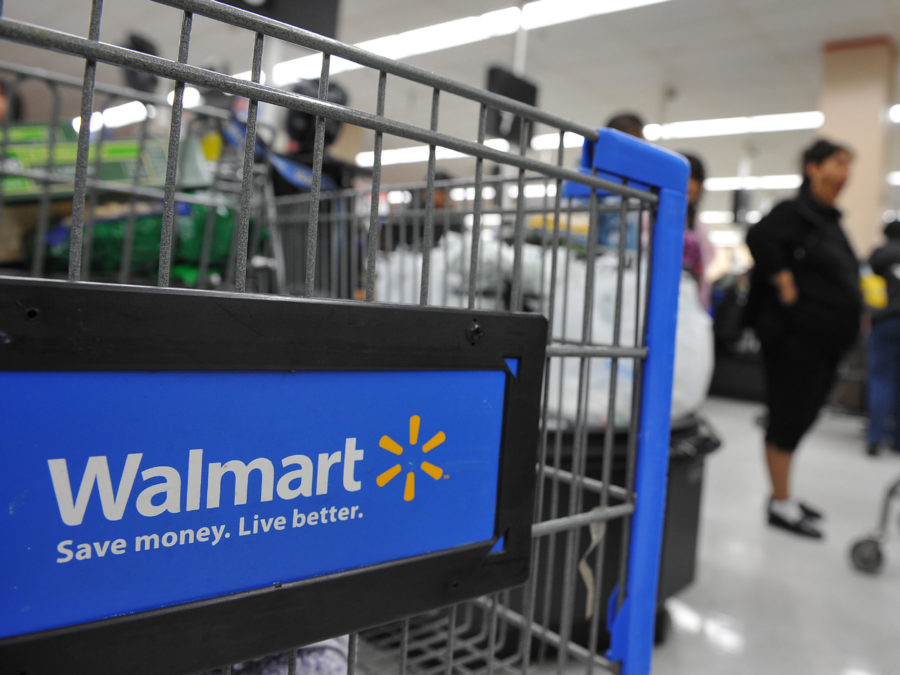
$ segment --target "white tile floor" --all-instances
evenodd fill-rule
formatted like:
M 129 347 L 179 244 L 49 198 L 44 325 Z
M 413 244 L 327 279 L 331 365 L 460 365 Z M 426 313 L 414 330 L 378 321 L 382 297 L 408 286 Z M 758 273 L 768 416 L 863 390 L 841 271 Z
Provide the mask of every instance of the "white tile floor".
M 724 439 L 723 447 L 707 460 L 697 581 L 669 604 L 675 622 L 668 641 L 654 653 L 654 675 L 692 674 L 893 675 L 900 673 L 900 530 L 894 517 L 883 572 L 875 578 L 859 574 L 849 564 L 848 548 L 854 540 L 874 527 L 883 487 L 900 475 L 900 456 L 892 454 L 873 459 L 863 455 L 862 419 L 826 413 L 802 444 L 796 459 L 794 493 L 827 512 L 825 542 L 808 541 L 765 526 L 762 507 L 768 490 L 762 460 L 762 431 L 753 423 L 761 406 L 725 400 L 710 400 L 704 412 Z
M 852 568 L 848 554 L 850 544 L 874 528 L 884 487 L 900 476 L 900 455 L 893 453 L 870 459 L 863 452 L 863 419 L 826 412 L 798 450 L 795 469 L 795 494 L 826 511 L 825 541 L 809 541 L 766 526 L 763 511 L 769 490 L 763 464 L 762 431 L 755 423 L 762 406 L 720 399 L 707 402 L 703 413 L 723 438 L 724 445 L 706 461 L 697 581 L 667 603 L 674 622 L 668 641 L 654 652 L 653 675 L 900 675 L 900 507 L 894 509 L 884 568 L 879 576 L 865 576 Z M 535 663 L 529 672 L 539 675 L 558 674 L 554 662 Z M 587 667 L 574 664 L 564 669 L 564 675 L 582 675 Z M 383 672 L 369 667 L 364 672 Z

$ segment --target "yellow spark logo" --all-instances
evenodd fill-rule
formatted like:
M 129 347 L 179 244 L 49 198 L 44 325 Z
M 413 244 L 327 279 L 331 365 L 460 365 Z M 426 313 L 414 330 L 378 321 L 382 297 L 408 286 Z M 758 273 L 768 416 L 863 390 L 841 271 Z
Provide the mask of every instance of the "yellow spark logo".
M 376 477 L 376 484 L 382 488 L 402 472 L 402 466 L 398 463 Z M 405 448 L 385 434 L 378 443 L 381 448 L 397 456 L 402 456 Z M 409 446 L 416 446 L 419 440 L 420 420 L 419 415 L 412 415 L 409 420 Z M 440 431 L 421 446 L 422 453 L 428 453 L 443 444 L 447 440 L 444 431 Z M 423 472 L 435 480 L 440 480 L 444 474 L 443 469 L 427 461 L 422 461 L 419 467 Z M 413 471 L 407 471 L 404 493 L 404 501 L 412 501 L 415 496 L 415 475 Z

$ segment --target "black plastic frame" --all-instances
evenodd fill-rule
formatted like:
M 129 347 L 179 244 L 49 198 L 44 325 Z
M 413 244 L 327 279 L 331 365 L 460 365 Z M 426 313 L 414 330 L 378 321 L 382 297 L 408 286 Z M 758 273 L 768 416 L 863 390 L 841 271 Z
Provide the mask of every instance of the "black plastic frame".
M 537 440 L 547 321 L 535 315 L 329 301 L 0 277 L 0 371 L 202 371 L 449 370 L 506 369 L 505 358 L 519 358 L 518 375 L 507 375 L 494 540 L 361 569 L 120 617 L 0 640 L 0 671 L 13 673 L 82 672 L 176 673 L 197 671 L 351 632 L 525 582 L 529 575 Z M 500 536 L 504 540 L 502 552 L 489 553 Z

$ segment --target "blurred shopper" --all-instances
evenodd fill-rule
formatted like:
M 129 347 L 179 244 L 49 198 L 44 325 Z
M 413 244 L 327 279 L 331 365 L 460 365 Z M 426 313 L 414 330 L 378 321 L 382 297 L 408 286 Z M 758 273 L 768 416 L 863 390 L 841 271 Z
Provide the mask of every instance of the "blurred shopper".
M 607 127 L 630 135 L 643 140 L 645 139 L 643 131 L 645 125 L 643 119 L 637 114 L 633 112 L 620 112 L 610 118 L 607 122 Z
M 24 116 L 24 112 L 21 97 L 12 91 L 13 88 L 7 83 L 0 79 L 0 122 L 8 121 L 11 122 L 17 122 L 22 120 Z
M 874 273 L 885 279 L 888 301 L 886 306 L 872 315 L 872 326 L 868 343 L 868 388 L 869 422 L 867 437 L 869 455 L 877 455 L 886 437 L 889 418 L 893 415 L 893 448 L 900 452 L 900 221 L 894 220 L 883 229 L 888 240 L 886 244 L 876 249 L 868 259 Z
M 818 415 L 835 380 L 838 364 L 858 335 L 862 302 L 859 287 L 858 262 L 840 224 L 841 213 L 833 206 L 848 177 L 852 156 L 848 149 L 826 140 L 818 140 L 802 154 L 803 182 L 797 197 L 780 203 L 747 234 L 747 242 L 755 261 L 748 314 L 761 342 L 766 378 L 767 427 L 765 438 L 765 455 L 773 492 L 768 507 L 768 524 L 805 537 L 822 538 L 817 521 L 823 514 L 791 497 L 789 483 L 793 452 Z
M 426 238 L 426 220 L 428 196 L 427 189 L 424 187 L 410 193 L 410 202 L 408 206 L 397 210 L 394 217 L 382 225 L 381 246 L 382 250 L 395 250 L 401 245 L 417 252 L 423 246 Z M 448 172 L 436 171 L 434 177 L 432 220 L 432 247 L 438 246 L 447 232 L 464 233 L 464 213 L 459 209 L 453 209 L 450 193 L 453 178 Z
M 0 79 L 0 122 L 6 121 L 9 109 L 9 98 L 6 84 Z
M 620 215 L 617 209 L 612 212 L 603 212 L 599 214 L 597 229 L 598 243 L 603 247 L 610 249 L 618 249 L 621 231 L 620 224 Z M 607 127 L 635 137 L 643 141 L 644 120 L 634 112 L 621 112 L 612 116 L 607 122 Z M 625 250 L 637 250 L 639 233 L 641 229 L 638 213 L 630 212 L 626 215 L 625 244 Z M 604 192 L 600 192 L 602 203 L 606 206 L 619 206 L 622 198 Z M 615 180 L 619 180 L 609 176 L 603 176 Z
M 705 228 L 699 219 L 699 204 L 703 191 L 703 183 L 706 177 L 705 167 L 701 159 L 695 155 L 688 153 L 681 153 L 688 161 L 690 165 L 690 174 L 687 193 L 688 201 L 686 224 L 684 236 L 683 268 L 689 272 L 697 281 L 700 301 L 704 309 L 709 309 L 711 298 L 711 287 L 706 278 L 706 267 L 712 260 L 714 251 Z

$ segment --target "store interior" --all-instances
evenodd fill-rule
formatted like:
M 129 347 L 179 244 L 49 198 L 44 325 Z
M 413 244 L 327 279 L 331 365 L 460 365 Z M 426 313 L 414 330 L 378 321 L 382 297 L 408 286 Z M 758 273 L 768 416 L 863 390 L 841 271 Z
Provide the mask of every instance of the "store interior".
M 703 273 L 714 290 L 708 330 L 717 330 L 716 307 L 745 277 L 753 262 L 744 241 L 747 230 L 779 202 L 794 195 L 800 183 L 800 154 L 817 136 L 828 136 L 854 150 L 854 169 L 842 202 L 844 225 L 860 262 L 882 241 L 882 225 L 900 218 L 900 3 L 896 0 L 598 0 L 566 3 L 540 13 L 512 0 L 334 0 L 335 8 L 305 9 L 327 35 L 474 87 L 486 87 L 491 66 L 533 85 L 533 104 L 546 112 L 598 129 L 617 113 L 632 112 L 643 118 L 645 140 L 669 150 L 697 155 L 705 163 L 706 179 L 698 213 L 715 253 Z M 694 582 L 668 600 L 669 632 L 654 654 L 654 674 L 703 673 L 830 675 L 891 675 L 900 671 L 900 650 L 895 619 L 900 603 L 900 545 L 887 541 L 879 575 L 862 574 L 850 563 L 849 546 L 875 526 L 884 489 L 900 472 L 900 452 L 865 455 L 865 355 L 858 350 L 846 361 L 828 406 L 800 450 L 797 490 L 828 512 L 825 542 L 802 541 L 766 526 L 759 346 L 745 335 L 730 335 L 727 343 L 711 334 L 716 350 L 708 395 L 698 409 L 722 443 L 706 460 Z M 165 5 L 134 0 L 106 0 L 99 40 L 128 47 L 143 38 L 143 49 L 176 60 L 183 13 Z M 405 123 L 470 140 L 478 137 L 478 108 L 473 102 L 442 92 L 439 118 L 432 119 L 432 89 L 400 78 L 388 78 L 384 115 Z M 188 63 L 230 75 L 251 71 L 254 34 L 195 17 Z M 394 136 L 384 136 L 381 208 L 387 213 L 420 198 L 413 186 L 427 180 L 428 148 Z M 370 183 L 374 132 L 345 123 L 325 149 L 341 187 L 359 189 Z M 86 36 L 91 5 L 88 0 L 7 0 L 0 4 L 1 16 Z M 268 39 L 261 63 L 263 82 L 285 87 L 316 78 L 322 61 L 295 44 Z M 16 67 L 50 71 L 81 83 L 84 60 L 5 40 L 0 47 L 0 80 L 12 82 Z M 332 63 L 330 99 L 375 114 L 379 75 L 370 69 L 344 68 L 339 59 Z M 258 111 L 264 142 L 273 153 L 290 153 L 293 142 L 284 110 L 263 104 Z M 47 121 L 53 113 L 53 100 L 40 80 L 25 78 L 17 89 L 25 122 Z M 495 137 L 496 147 L 554 164 L 561 138 L 537 125 L 527 149 Z M 148 113 L 133 119 L 111 104 L 103 113 L 110 138 L 131 139 Z M 438 154 L 434 166 L 444 181 L 471 176 L 476 163 L 470 156 Z M 80 87 L 63 87 L 57 113 L 77 130 L 80 124 Z M 235 109 L 235 99 L 188 87 L 183 107 L 214 106 Z M 577 168 L 585 139 L 570 133 L 563 138 L 562 166 Z M 0 238 L 0 267 L 28 268 L 23 250 Z M 97 83 L 124 86 L 122 70 L 100 63 Z M 447 189 L 447 210 L 471 209 L 471 195 Z M 166 137 L 169 113 L 161 107 L 150 122 L 151 133 Z M 163 96 L 174 86 L 164 79 L 152 85 Z M 549 665 L 537 664 L 533 672 L 558 672 Z M 267 2 L 233 2 L 244 9 Z M 100 96 L 94 110 L 105 110 Z

